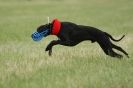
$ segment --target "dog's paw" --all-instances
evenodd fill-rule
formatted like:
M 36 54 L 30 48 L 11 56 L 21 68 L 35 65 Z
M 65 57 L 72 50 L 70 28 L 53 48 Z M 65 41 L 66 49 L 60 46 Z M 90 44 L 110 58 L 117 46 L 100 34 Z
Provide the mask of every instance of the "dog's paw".
M 52 50 L 53 49 L 49 50 L 49 56 L 53 55 L 52 54 Z
M 52 54 L 52 48 L 50 47 L 47 47 L 45 50 L 46 52 L 47 50 L 50 57 Z
M 131 58 L 127 55 L 126 54 L 127 58 Z

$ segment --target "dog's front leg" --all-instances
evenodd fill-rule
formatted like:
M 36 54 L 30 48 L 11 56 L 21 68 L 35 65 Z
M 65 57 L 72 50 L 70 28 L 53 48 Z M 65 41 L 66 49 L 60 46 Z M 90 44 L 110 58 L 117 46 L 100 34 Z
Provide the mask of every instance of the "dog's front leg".
M 59 44 L 59 41 L 61 40 L 54 40 L 50 42 L 46 48 L 45 51 L 49 51 L 49 56 L 53 55 L 52 54 L 52 47 L 55 45 Z
M 66 41 L 56 40 L 54 40 L 50 42 L 46 48 L 45 51 L 49 51 L 49 56 L 53 55 L 52 54 L 52 48 L 53 46 L 58 44 L 68 46 L 73 46 L 77 44 L 78 44 L 78 42 Z
M 66 46 L 74 46 L 78 44 L 79 42 L 67 41 L 62 41 L 58 44 Z

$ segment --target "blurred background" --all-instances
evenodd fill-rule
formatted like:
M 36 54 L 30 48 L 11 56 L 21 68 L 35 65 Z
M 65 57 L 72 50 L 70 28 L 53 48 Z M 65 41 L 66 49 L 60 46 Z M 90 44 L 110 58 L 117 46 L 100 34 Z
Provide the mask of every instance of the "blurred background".
M 133 35 L 133 0 L 0 0 L 0 88 L 61 88 L 133 88 L 133 75 L 132 77 L 133 71 L 133 49 L 132 47 L 133 43 L 132 39 Z M 123 60 L 118 60 L 115 58 L 111 58 L 105 55 L 97 43 L 92 44 L 87 41 L 80 44 L 72 48 L 67 47 L 63 46 L 55 46 L 53 50 L 53 56 L 51 57 L 48 56 L 47 52 L 43 52 L 48 43 L 53 40 L 58 38 L 55 36 L 50 36 L 37 43 L 31 40 L 31 35 L 36 29 L 39 26 L 47 23 L 47 17 L 50 17 L 51 22 L 54 18 L 58 18 L 61 21 L 68 21 L 73 22 L 77 24 L 86 25 L 95 27 L 107 32 L 114 36 L 115 38 L 119 38 L 124 34 L 127 36 L 120 42 L 115 44 L 123 47 L 129 53 L 130 59 L 125 58 L 125 56 Z

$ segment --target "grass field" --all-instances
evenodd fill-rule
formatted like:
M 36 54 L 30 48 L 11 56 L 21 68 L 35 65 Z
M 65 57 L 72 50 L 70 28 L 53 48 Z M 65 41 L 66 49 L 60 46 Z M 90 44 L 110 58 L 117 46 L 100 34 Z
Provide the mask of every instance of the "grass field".
M 133 0 L 0 0 L 0 88 L 133 88 L 133 28 Z M 105 55 L 97 43 L 92 43 L 87 41 L 83 42 L 78 45 L 74 47 L 58 46 L 53 47 L 53 53 L 52 57 L 49 57 L 47 52 L 44 51 L 48 43 L 52 40 L 57 38 L 54 36 L 50 36 L 37 43 L 33 41 L 30 36 L 32 32 L 34 32 L 39 25 L 47 23 L 47 17 L 48 15 L 51 19 L 56 18 L 60 19 L 62 21 L 70 21 L 78 24 L 94 26 L 104 31 L 108 32 L 116 38 L 120 38 L 124 33 L 127 36 L 120 42 L 114 44 L 121 46 L 128 52 L 130 57 L 129 59 L 125 57 L 121 60 L 114 58 L 109 57 Z

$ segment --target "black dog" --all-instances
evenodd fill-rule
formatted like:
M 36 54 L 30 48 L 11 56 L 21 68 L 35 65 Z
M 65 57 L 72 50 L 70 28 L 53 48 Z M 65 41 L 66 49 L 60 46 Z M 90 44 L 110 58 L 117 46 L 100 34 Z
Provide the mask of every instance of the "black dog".
M 69 22 L 60 22 L 59 20 L 55 19 L 53 22 L 48 24 L 42 25 L 41 26 L 37 28 L 37 33 L 42 34 L 43 37 L 45 37 L 49 35 L 55 35 L 59 38 L 58 40 L 54 40 L 49 43 L 45 51 L 49 51 L 49 55 L 53 54 L 52 53 L 52 48 L 53 46 L 58 44 L 68 46 L 74 46 L 85 40 L 90 40 L 92 43 L 97 42 L 103 50 L 104 51 L 106 55 L 108 55 L 112 57 L 122 58 L 123 56 L 113 51 L 113 48 L 118 50 L 122 52 L 129 58 L 128 53 L 124 51 L 121 47 L 114 45 L 110 40 L 110 39 L 117 42 L 124 38 L 125 35 L 124 35 L 119 39 L 118 40 L 114 39 L 111 35 L 96 28 L 88 26 L 79 25 Z M 32 39 L 36 41 L 34 38 L 36 37 L 36 34 L 32 34 Z M 47 33 L 46 31 L 47 29 Z M 41 41 L 41 38 L 40 39 Z

